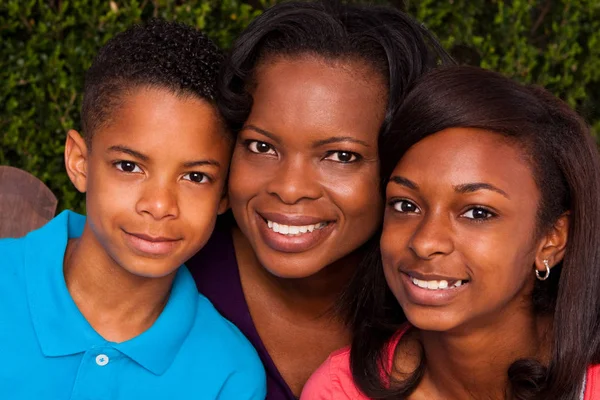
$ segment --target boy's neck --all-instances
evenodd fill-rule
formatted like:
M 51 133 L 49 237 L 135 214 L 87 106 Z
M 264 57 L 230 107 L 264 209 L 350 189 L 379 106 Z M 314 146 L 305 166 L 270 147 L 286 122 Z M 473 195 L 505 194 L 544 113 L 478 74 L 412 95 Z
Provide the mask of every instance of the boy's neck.
M 420 339 L 423 345 L 427 361 L 425 375 L 421 387 L 427 398 L 462 399 L 471 398 L 504 399 L 509 386 L 507 372 L 511 364 L 519 359 L 533 358 L 547 365 L 550 355 L 551 317 L 537 317 L 532 312 L 522 310 L 504 313 L 504 317 L 484 324 L 478 329 L 465 329 L 464 333 L 451 334 L 443 332 L 420 332 Z
M 69 240 L 65 254 L 63 265 L 64 278 L 71 296 L 80 311 L 93 328 L 105 339 L 112 342 L 123 342 L 139 335 L 152 326 L 166 305 L 176 272 L 162 278 L 147 278 L 132 274 L 121 267 L 107 253 L 94 236 L 87 223 L 81 238 Z

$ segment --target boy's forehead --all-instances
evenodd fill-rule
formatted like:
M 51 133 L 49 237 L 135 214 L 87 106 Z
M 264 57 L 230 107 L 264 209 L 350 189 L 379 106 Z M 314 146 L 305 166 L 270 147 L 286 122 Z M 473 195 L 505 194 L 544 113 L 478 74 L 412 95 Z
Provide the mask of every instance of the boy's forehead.
M 232 140 L 214 104 L 190 94 L 177 94 L 162 88 L 143 87 L 124 93 L 119 103 L 113 109 L 105 124 L 97 129 L 92 138 L 92 148 L 99 146 L 107 149 L 113 146 L 131 147 L 145 151 L 159 157 L 168 155 L 178 159 L 190 158 L 200 153 L 215 152 L 214 157 L 223 151 L 225 159 L 228 155 Z

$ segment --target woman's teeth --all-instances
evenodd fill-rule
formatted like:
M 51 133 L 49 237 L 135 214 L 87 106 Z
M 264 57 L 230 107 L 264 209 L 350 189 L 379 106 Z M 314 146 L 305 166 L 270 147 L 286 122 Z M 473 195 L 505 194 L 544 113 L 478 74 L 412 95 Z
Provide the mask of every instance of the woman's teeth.
M 460 280 L 454 281 L 450 281 L 450 283 L 446 280 L 433 280 L 429 281 L 421 280 L 411 277 L 412 283 L 417 286 L 424 289 L 435 290 L 445 290 L 459 287 L 463 284 L 468 281 Z
M 277 233 L 284 235 L 296 235 L 305 233 L 310 232 L 324 228 L 328 224 L 327 222 L 323 222 L 316 224 L 301 226 L 285 225 L 281 224 L 268 220 L 267 219 L 267 224 L 270 229 Z

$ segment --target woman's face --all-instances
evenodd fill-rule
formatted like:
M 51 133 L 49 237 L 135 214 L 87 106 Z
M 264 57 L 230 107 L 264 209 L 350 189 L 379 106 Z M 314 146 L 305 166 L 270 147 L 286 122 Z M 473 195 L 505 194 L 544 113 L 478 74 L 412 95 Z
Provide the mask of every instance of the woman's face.
M 425 138 L 410 148 L 395 168 L 386 189 L 386 206 L 381 244 L 382 258 L 387 282 L 411 323 L 423 330 L 440 331 L 488 325 L 504 314 L 530 309 L 532 288 L 535 280 L 534 265 L 542 240 L 536 233 L 536 218 L 540 194 L 531 171 L 522 152 L 500 135 L 479 130 L 453 127 Z
M 257 69 L 252 93 L 254 101 L 248 120 L 239 134 L 232 160 L 229 187 L 230 203 L 238 225 L 250 242 L 261 264 L 273 274 L 280 277 L 299 278 L 311 276 L 357 249 L 369 239 L 379 225 L 383 207 L 378 188 L 378 133 L 384 118 L 387 96 L 383 79 L 370 68 L 359 62 L 348 61 L 328 62 L 319 58 L 307 56 L 298 58 L 278 58 L 262 64 Z

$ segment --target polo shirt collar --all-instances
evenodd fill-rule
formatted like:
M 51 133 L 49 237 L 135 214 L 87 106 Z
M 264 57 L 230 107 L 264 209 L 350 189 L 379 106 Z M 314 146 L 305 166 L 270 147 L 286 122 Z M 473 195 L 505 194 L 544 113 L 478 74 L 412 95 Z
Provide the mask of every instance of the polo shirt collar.
M 160 315 L 150 328 L 138 336 L 130 340 L 114 345 L 114 348 L 126 355 L 156 375 L 162 375 L 172 363 L 190 332 L 195 322 L 198 310 L 199 296 L 195 283 L 189 271 L 185 266 L 181 266 L 177 272 L 173 284 L 168 302 Z
M 64 256 L 68 240 L 82 235 L 85 222 L 85 217 L 70 211 L 64 211 L 43 227 L 27 235 L 25 244 L 30 250 L 26 256 L 26 287 L 32 321 L 43 355 L 50 357 L 65 356 L 84 352 L 96 346 L 110 345 L 156 375 L 164 373 L 173 361 L 195 322 L 198 305 L 198 293 L 193 278 L 185 266 L 180 267 L 176 274 L 168 301 L 162 313 L 149 329 L 136 337 L 121 343 L 110 343 L 100 336 L 87 321 L 77 307 L 69 293 L 64 279 L 63 266 Z

